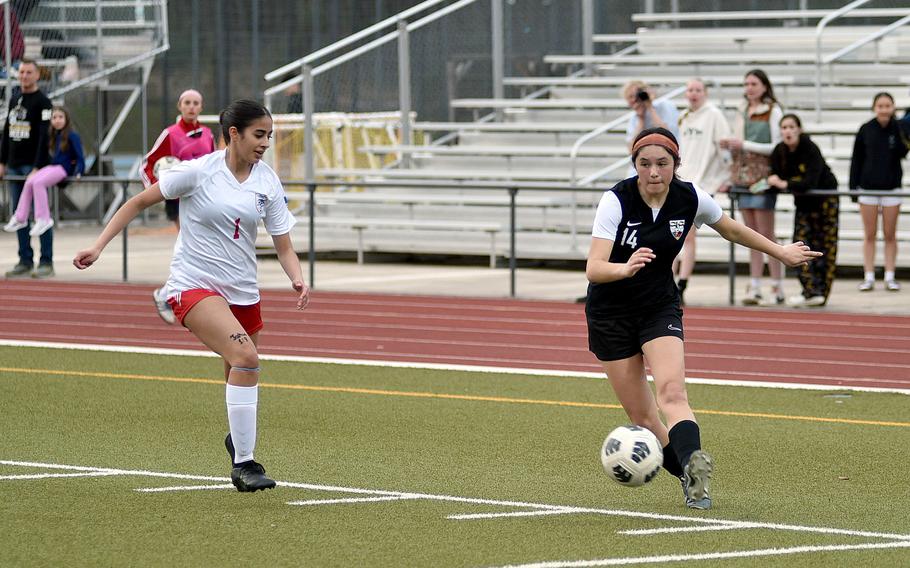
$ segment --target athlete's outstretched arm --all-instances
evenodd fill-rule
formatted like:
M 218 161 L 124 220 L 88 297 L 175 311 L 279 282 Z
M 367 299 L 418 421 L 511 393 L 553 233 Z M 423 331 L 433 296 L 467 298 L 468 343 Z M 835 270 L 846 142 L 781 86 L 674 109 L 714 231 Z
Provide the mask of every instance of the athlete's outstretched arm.
M 786 245 L 781 245 L 772 241 L 741 223 L 724 214 L 718 221 L 710 226 L 727 240 L 767 254 L 779 260 L 788 266 L 793 267 L 803 265 L 816 258 L 822 256 L 821 252 L 811 251 L 808 246 L 801 242 L 797 242 Z
M 586 275 L 588 280 L 593 283 L 606 283 L 632 277 L 656 256 L 650 248 L 640 248 L 635 251 L 626 263 L 612 263 L 608 261 L 615 241 L 593 237 L 586 265 Z
M 107 244 L 129 224 L 140 212 L 149 207 L 164 200 L 158 184 L 156 183 L 129 199 L 115 214 L 91 247 L 78 252 L 74 258 L 73 263 L 75 267 L 81 270 L 89 267 L 96 261 Z
M 292 287 L 295 291 L 299 293 L 297 304 L 299 311 L 307 307 L 309 299 L 309 288 L 304 281 L 300 264 L 297 254 L 293 248 L 289 233 L 279 235 L 273 235 L 272 238 L 278 257 L 280 264 L 291 281 Z

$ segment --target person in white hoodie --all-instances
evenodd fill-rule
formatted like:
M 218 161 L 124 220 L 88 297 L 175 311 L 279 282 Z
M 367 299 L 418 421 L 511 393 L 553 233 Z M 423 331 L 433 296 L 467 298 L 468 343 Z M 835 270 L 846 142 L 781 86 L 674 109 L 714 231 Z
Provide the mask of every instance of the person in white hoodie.
M 707 87 L 702 79 L 695 78 L 688 81 L 685 95 L 689 105 L 682 113 L 679 120 L 679 135 L 681 163 L 678 172 L 679 177 L 694 184 L 712 195 L 726 183 L 729 177 L 729 152 L 721 148 L 719 143 L 721 139 L 730 137 L 732 131 L 722 111 L 714 104 L 708 101 Z M 696 231 L 689 231 L 683 248 L 679 256 L 678 285 L 682 299 L 695 264 Z

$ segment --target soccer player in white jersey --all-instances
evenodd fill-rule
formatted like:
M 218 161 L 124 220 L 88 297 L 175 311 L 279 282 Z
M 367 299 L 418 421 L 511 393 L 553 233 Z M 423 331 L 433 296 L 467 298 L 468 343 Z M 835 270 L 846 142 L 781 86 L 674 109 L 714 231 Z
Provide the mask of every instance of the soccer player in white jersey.
M 72 263 L 79 269 L 86 269 L 97 260 L 105 246 L 143 210 L 166 199 L 181 199 L 181 226 L 166 287 L 168 300 L 178 320 L 224 360 L 227 412 L 230 431 L 224 442 L 232 460 L 231 480 L 239 491 L 248 492 L 275 487 L 275 482 L 266 476 L 264 468 L 253 459 L 256 437 L 259 367 L 257 348 L 262 323 L 256 275 L 255 239 L 260 218 L 273 240 L 280 264 L 286 273 L 297 296 L 297 309 L 302 310 L 308 305 L 309 289 L 303 279 L 300 264 L 288 234 L 296 220 L 287 208 L 284 191 L 276 173 L 260 159 L 269 146 L 273 127 L 271 115 L 264 106 L 252 100 L 239 100 L 230 104 L 220 115 L 222 134 L 228 143 L 225 149 L 178 165 L 166 172 L 159 181 L 127 201 L 114 216 L 91 247 L 77 253 Z
M 682 313 L 678 288 L 673 280 L 672 264 L 690 230 L 706 223 L 728 240 L 771 255 L 789 266 L 800 266 L 821 255 L 800 242 L 781 246 L 726 215 L 706 191 L 675 177 L 680 163 L 678 143 L 672 133 L 662 128 L 645 129 L 635 138 L 631 154 L 637 174 L 604 193 L 596 214 L 586 269 L 589 285 L 586 307 L 589 347 L 602 364 L 617 397 L 632 422 L 653 431 L 664 447 L 664 467 L 681 481 L 688 508 L 709 509 L 712 503 L 708 485 L 714 467 L 711 457 L 701 449 L 700 431 L 686 396 Z M 657 395 L 647 385 L 645 359 L 649 364 Z

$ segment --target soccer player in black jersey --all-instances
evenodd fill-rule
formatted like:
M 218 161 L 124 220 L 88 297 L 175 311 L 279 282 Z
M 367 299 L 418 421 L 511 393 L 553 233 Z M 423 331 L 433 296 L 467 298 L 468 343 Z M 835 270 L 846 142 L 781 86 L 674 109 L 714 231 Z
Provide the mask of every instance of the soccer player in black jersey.
M 681 481 L 687 506 L 697 509 L 711 508 L 708 483 L 714 469 L 711 457 L 701 449 L 700 432 L 686 394 L 685 381 L 682 314 L 678 289 L 673 279 L 672 264 L 689 231 L 706 223 L 727 240 L 765 253 L 792 267 L 803 265 L 822 254 L 799 242 L 781 246 L 726 215 L 708 194 L 696 186 L 675 178 L 680 159 L 676 138 L 664 128 L 644 129 L 633 142 L 632 159 L 638 175 L 622 181 L 604 195 L 597 210 L 586 269 L 589 286 L 586 307 L 589 347 L 602 364 L 613 389 L 631 421 L 654 432 L 664 447 L 664 467 Z M 657 395 L 648 387 L 645 370 L 646 359 L 653 377 Z M 661 420 L 659 413 L 663 413 L 666 425 Z

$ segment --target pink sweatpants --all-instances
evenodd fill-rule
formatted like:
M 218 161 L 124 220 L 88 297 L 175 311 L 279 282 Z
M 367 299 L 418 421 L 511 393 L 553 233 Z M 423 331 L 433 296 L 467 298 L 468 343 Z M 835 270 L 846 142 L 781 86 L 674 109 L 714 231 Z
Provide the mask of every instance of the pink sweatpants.
M 51 215 L 49 208 L 47 188 L 58 183 L 67 177 L 67 171 L 60 165 L 50 165 L 37 170 L 32 177 L 25 182 L 15 214 L 16 219 L 24 223 L 28 219 L 32 201 L 34 201 L 34 213 L 35 219 L 50 219 Z

